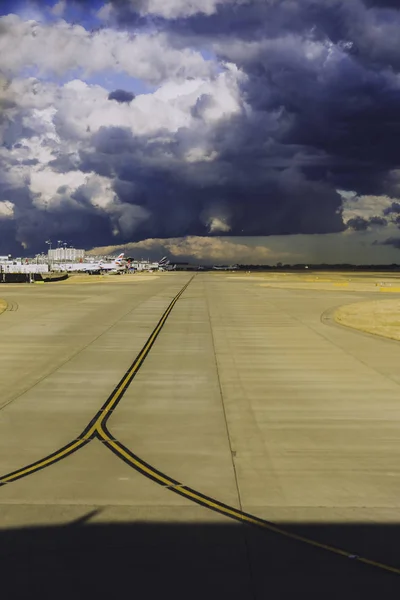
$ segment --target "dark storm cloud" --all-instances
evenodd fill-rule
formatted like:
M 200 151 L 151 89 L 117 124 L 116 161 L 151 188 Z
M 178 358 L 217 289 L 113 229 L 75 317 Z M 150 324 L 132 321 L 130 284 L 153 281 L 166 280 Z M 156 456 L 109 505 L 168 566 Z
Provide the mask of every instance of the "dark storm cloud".
M 135 95 L 131 92 L 120 89 L 115 90 L 109 93 L 108 98 L 110 100 L 115 100 L 120 103 L 130 103 L 135 97 Z
M 114 174 L 112 167 L 108 161 L 106 161 L 102 155 L 93 154 L 92 152 L 81 150 L 79 153 L 80 159 L 76 158 L 75 154 L 67 154 L 61 153 L 56 156 L 57 157 L 49 162 L 49 166 L 57 172 L 61 173 L 65 173 L 70 171 L 79 170 L 86 173 L 95 172 L 101 176 L 113 178 Z
M 347 228 L 351 229 L 355 231 L 365 231 L 369 228 L 374 227 L 384 227 L 388 225 L 388 221 L 384 218 L 379 216 L 373 216 L 368 219 L 363 217 L 357 216 L 352 218 L 347 221 Z
M 348 228 L 352 229 L 355 231 L 366 231 L 368 228 L 368 224 L 369 224 L 367 219 L 358 216 L 358 217 L 351 218 L 347 223 Z
M 388 223 L 387 219 L 378 216 L 374 216 L 369 219 L 369 224 L 373 226 L 386 226 Z
M 399 4 L 398 0 L 363 0 L 364 4 L 369 8 L 386 8 L 397 9 L 399 8 Z
M 382 244 L 380 245 L 388 245 L 400 250 L 400 237 L 392 237 L 380 243 Z
M 277 162 L 275 144 L 263 148 L 261 139 L 255 139 L 255 130 L 245 126 L 241 119 L 233 119 L 214 129 L 212 145 L 219 154 L 219 158 L 213 162 L 185 163 L 183 157 L 190 132 L 183 129 L 169 142 L 159 142 L 141 137 L 134 137 L 128 129 L 114 128 L 102 128 L 94 138 L 97 158 L 102 158 L 117 175 L 114 188 L 121 201 L 139 204 L 149 210 L 151 215 L 137 234 L 156 236 L 201 235 L 209 233 L 211 217 L 226 219 L 230 231 L 221 231 L 233 235 L 260 235 L 302 233 L 323 233 L 343 230 L 340 212 L 341 197 L 332 187 L 321 181 L 307 179 L 293 160 L 299 148 L 286 148 Z M 85 158 L 82 154 L 82 169 L 86 169 Z M 93 153 L 90 158 L 93 167 Z
M 314 39 L 328 39 L 335 43 L 351 42 L 352 46 L 351 50 L 358 58 L 385 63 L 392 60 L 398 65 L 400 40 L 396 34 L 399 24 L 398 2 L 391 0 L 304 0 L 297 2 L 290 0 L 250 0 L 246 2 L 231 2 L 216 4 L 215 12 L 209 15 L 199 12 L 187 17 L 183 8 L 182 16 L 166 19 L 157 14 L 143 15 L 147 3 L 141 0 L 111 0 L 114 10 L 114 16 L 121 27 L 133 25 L 148 25 L 149 21 L 155 26 L 166 28 L 175 33 L 185 37 L 204 39 L 220 39 L 234 35 L 236 39 L 243 39 L 252 41 L 266 37 L 275 38 L 287 33 L 305 35 Z M 183 6 L 183 2 L 170 2 Z
M 383 211 L 385 215 L 396 214 L 400 214 L 400 203 L 398 202 L 393 202 L 392 204 Z

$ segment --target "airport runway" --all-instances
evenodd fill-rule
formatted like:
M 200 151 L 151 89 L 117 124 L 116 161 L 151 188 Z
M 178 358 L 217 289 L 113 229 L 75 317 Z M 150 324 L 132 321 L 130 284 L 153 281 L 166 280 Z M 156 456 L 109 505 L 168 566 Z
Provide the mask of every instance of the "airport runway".
M 106 283 L 1 286 L 0 293 L 10 307 L 0 317 L 0 483 L 0 563 L 11 569 L 29 569 L 29 590 L 68 579 L 59 597 L 109 596 L 134 579 L 140 594 L 157 597 L 170 582 L 176 596 L 204 597 L 263 598 L 275 588 L 282 599 L 305 593 L 312 597 L 366 597 L 376 585 L 377 593 L 398 589 L 400 574 L 384 570 L 385 566 L 400 568 L 398 553 L 400 492 L 400 344 L 333 326 L 328 311 L 341 304 L 369 299 L 371 294 L 340 291 L 269 289 L 250 279 L 210 273 L 197 275 L 165 273 L 144 279 L 110 277 Z M 276 523 L 290 535 L 301 536 L 331 548 L 325 549 L 269 530 L 264 520 Z M 14 576 L 9 580 L 11 597 L 23 597 L 28 588 Z M 106 564 L 108 574 L 92 581 L 89 574 Z M 347 555 L 359 555 L 382 565 L 363 564 Z M 240 521 L 253 521 L 257 528 L 248 527 Z M 26 547 L 34 557 L 27 560 Z

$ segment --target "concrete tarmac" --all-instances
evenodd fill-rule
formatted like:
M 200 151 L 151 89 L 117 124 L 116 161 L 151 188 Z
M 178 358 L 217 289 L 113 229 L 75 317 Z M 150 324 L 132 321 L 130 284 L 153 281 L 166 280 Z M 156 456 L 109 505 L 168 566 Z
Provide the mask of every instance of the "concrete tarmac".
M 213 499 L 320 541 L 400 568 L 398 552 L 400 495 L 400 344 L 333 325 L 328 315 L 335 306 L 370 298 L 366 292 L 268 289 L 254 281 L 210 273 L 196 275 L 171 312 L 146 359 L 108 421 L 108 430 L 118 441 L 157 470 Z M 27 546 L 51 563 L 57 581 L 71 573 L 80 585 L 77 597 L 115 593 L 115 585 L 125 585 L 126 568 L 140 574 L 140 590 L 149 597 L 159 597 L 165 578 L 176 577 L 183 597 L 189 587 L 192 597 L 262 598 L 276 588 L 274 597 L 287 598 L 304 593 L 317 597 L 367 597 L 376 584 L 377 594 L 399 585 L 400 577 L 278 535 L 255 531 L 150 480 L 113 454 L 99 438 L 51 466 L 0 487 L 0 564 L 28 566 L 39 590 L 46 584 L 21 550 Z M 159 277 L 140 280 L 108 277 L 106 283 L 1 286 L 0 295 L 10 303 L 0 320 L 0 476 L 23 467 L 74 441 L 113 391 L 152 332 L 168 304 L 192 275 L 162 272 Z M 102 560 L 109 561 L 119 583 L 104 577 L 101 585 L 88 582 L 88 569 L 97 569 Z M 24 587 L 10 587 L 15 598 L 24 597 Z M 77 558 L 66 570 L 65 556 Z M 9 564 L 10 548 L 19 559 Z M 65 597 L 78 590 L 66 586 Z

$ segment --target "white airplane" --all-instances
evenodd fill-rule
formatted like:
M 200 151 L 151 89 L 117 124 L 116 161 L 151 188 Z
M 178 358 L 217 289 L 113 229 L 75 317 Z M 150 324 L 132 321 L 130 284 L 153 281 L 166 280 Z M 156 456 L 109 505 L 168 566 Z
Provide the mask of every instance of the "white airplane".
M 121 253 L 116 259 L 110 262 L 105 262 L 101 260 L 99 263 L 99 267 L 100 271 L 119 272 L 124 271 L 126 267 L 126 262 L 124 258 L 124 253 Z
M 78 272 L 89 272 L 101 270 L 100 269 L 99 263 L 89 263 L 61 263 L 53 265 L 53 270 L 57 271 Z

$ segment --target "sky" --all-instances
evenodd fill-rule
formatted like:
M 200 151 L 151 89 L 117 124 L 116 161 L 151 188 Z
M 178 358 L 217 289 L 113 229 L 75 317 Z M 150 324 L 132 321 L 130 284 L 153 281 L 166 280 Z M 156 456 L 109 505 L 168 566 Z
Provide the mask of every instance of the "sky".
M 400 263 L 400 8 L 395 0 L 202 0 L 18 1 L 1 1 L 0 12 L 0 254 L 33 255 L 46 249 L 46 239 L 88 249 L 105 246 L 116 251 L 123 247 L 155 257 L 164 250 L 173 258 L 210 262 L 311 262 Z

